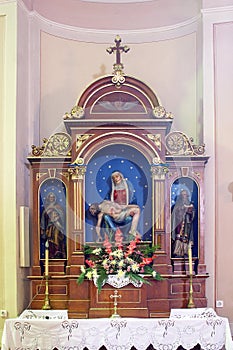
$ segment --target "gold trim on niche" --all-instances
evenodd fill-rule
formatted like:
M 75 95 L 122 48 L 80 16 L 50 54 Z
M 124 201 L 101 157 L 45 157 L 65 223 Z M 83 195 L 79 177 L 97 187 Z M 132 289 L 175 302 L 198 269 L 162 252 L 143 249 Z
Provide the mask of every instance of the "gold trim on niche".
M 57 169 L 55 168 L 48 168 L 48 173 L 50 178 L 55 178 L 56 177 L 56 173 Z
M 156 229 L 160 230 L 164 230 L 164 223 L 165 219 L 164 210 L 164 195 L 165 191 L 164 186 L 164 182 L 160 181 L 155 183 L 155 196 L 156 200 L 155 207 L 155 225 Z
M 42 177 L 47 175 L 47 172 L 42 172 L 44 173 L 38 172 L 40 173 L 36 173 L 36 181 L 39 181 L 41 178 Z

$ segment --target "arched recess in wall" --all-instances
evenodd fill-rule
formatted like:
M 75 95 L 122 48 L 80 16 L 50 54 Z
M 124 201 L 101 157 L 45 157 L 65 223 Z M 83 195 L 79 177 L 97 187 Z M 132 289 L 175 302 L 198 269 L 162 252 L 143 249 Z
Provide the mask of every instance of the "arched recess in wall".
M 38 229 L 39 234 L 40 250 L 39 254 L 41 259 L 45 259 L 45 247 L 46 241 L 48 241 L 49 247 L 49 259 L 67 259 L 67 234 L 66 230 L 67 202 L 67 192 L 65 184 L 61 180 L 54 178 L 49 178 L 44 181 L 41 185 L 38 193 L 39 211 L 39 217 L 38 221 L 40 226 Z
M 189 177 L 179 177 L 172 183 L 171 190 L 171 229 L 172 233 L 171 256 L 174 258 L 180 258 L 179 254 L 174 253 L 174 246 L 177 239 L 183 244 L 189 241 L 191 234 L 191 239 L 193 242 L 192 251 L 193 257 L 198 259 L 199 255 L 199 189 L 197 184 L 195 180 Z M 186 193 L 186 197 L 182 199 L 182 193 Z M 184 251 L 184 253 L 187 258 L 187 255 Z M 183 251 L 182 256 L 183 258 Z
M 109 194 L 111 190 L 111 174 L 115 171 L 119 171 L 131 184 L 134 194 L 136 204 L 138 204 L 141 210 L 140 221 L 139 220 L 138 230 L 142 235 L 143 240 L 150 241 L 152 240 L 152 229 L 151 196 L 152 191 L 151 186 L 151 177 L 150 164 L 143 154 L 135 148 L 131 146 L 123 144 L 113 144 L 102 148 L 91 158 L 87 166 L 86 177 L 86 187 L 85 196 L 86 200 L 85 204 L 86 220 L 86 241 L 88 242 L 96 240 L 95 231 L 96 221 L 90 214 L 88 209 L 91 203 L 103 201 L 105 199 L 109 199 Z

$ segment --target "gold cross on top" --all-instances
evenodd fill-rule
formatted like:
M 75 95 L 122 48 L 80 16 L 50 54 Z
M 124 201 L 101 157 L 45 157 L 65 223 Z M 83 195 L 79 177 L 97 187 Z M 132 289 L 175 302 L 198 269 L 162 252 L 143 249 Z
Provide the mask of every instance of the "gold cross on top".
M 110 54 L 113 53 L 115 50 L 116 54 L 116 65 L 122 65 L 121 60 L 121 53 L 123 52 L 127 53 L 130 49 L 127 45 L 121 46 L 121 39 L 119 35 L 117 35 L 115 39 L 116 46 L 111 46 L 105 50 Z

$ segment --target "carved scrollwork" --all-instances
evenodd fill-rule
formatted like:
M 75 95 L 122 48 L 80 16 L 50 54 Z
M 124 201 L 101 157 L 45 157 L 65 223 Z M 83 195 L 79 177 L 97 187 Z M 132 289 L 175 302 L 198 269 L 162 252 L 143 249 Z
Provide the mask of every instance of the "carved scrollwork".
M 71 150 L 72 142 L 70 135 L 60 132 L 61 133 L 56 133 L 52 135 L 49 139 L 43 139 L 44 144 L 40 147 L 33 145 L 32 146 L 32 155 L 38 157 L 51 157 L 66 156 L 70 155 Z
M 72 180 L 83 180 L 84 176 L 86 172 L 86 166 L 84 165 L 74 165 L 74 163 L 72 163 L 69 169 L 68 170 L 68 171 L 71 176 Z
M 92 134 L 82 134 L 75 136 L 77 137 L 76 142 L 76 151 L 80 149 L 80 148 L 86 140 L 87 140 L 92 136 L 94 135 Z
M 173 119 L 174 117 L 172 113 L 171 112 L 167 112 L 163 106 L 158 106 L 153 109 L 153 115 L 155 118 L 162 119 Z
M 120 84 L 124 84 L 125 80 L 125 78 L 123 74 L 123 71 L 121 70 L 115 70 L 114 75 L 112 78 L 112 83 L 118 87 L 119 87 L 122 85 Z
M 161 149 L 161 134 L 146 134 L 146 135 L 156 146 L 160 151 Z
M 166 153 L 169 155 L 182 155 L 186 156 L 203 155 L 205 151 L 205 146 L 203 145 L 195 145 L 192 138 L 188 138 L 184 133 L 180 132 L 172 132 L 167 135 L 165 142 L 166 142 Z
M 82 158 L 76 158 L 72 164 L 71 163 L 71 167 L 80 166 L 80 165 L 84 165 L 84 159 Z
M 162 164 L 162 163 L 159 165 L 154 165 L 154 163 L 151 167 L 151 172 L 153 176 L 155 179 L 164 180 L 166 175 L 169 171 L 169 170 L 166 164 Z
M 41 146 L 37 146 L 33 145 L 31 146 L 32 150 L 32 155 L 38 157 L 42 155 L 44 151 L 46 144 L 48 141 L 48 139 L 44 138 L 43 141 L 43 145 Z
M 64 120 L 73 119 L 80 119 L 84 117 L 84 109 L 81 107 L 79 106 L 75 106 L 72 108 L 70 113 L 66 112 L 64 116 L 63 117 Z

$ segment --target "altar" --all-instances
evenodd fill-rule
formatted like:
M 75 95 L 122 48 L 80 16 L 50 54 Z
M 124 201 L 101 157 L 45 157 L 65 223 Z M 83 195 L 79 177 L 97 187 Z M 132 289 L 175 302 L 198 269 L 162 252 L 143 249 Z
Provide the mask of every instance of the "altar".
M 145 259 L 139 264 L 127 264 L 128 254 L 124 255 L 125 261 L 119 261 L 120 265 L 118 271 L 114 271 L 113 264 L 103 264 L 105 270 L 110 274 L 121 274 L 135 272 L 144 275 L 148 282 L 140 288 L 130 285 L 121 288 L 122 295 L 118 306 L 122 317 L 147 318 L 159 318 L 168 317 L 172 308 L 186 308 L 189 302 L 190 290 L 190 267 L 193 271 L 192 286 L 193 298 L 195 307 L 207 307 L 206 288 L 207 272 L 205 258 L 204 206 L 205 200 L 205 165 L 208 160 L 204 145 L 197 144 L 181 131 L 171 131 L 174 116 L 162 106 L 160 99 L 153 89 L 138 78 L 124 73 L 120 57 L 124 46 L 121 46 L 121 38 L 116 36 L 114 49 L 118 54 L 111 73 L 91 82 L 80 95 L 72 109 L 63 115 L 63 132 L 56 132 L 48 138 L 43 138 L 43 145 L 33 146 L 27 158 L 30 170 L 31 186 L 30 190 L 31 196 L 30 211 L 32 225 L 30 234 L 32 263 L 29 272 L 31 309 L 40 309 L 44 308 L 44 296 L 46 292 L 52 309 L 67 309 L 70 319 L 109 318 L 112 301 L 109 296 L 115 292 L 113 287 L 104 285 L 99 294 L 91 279 L 83 275 L 83 270 L 88 269 L 90 256 L 84 248 L 101 250 L 108 238 L 108 243 L 116 246 L 116 232 L 121 231 L 124 246 L 136 239 L 140 240 L 137 251 L 141 246 L 153 250 L 153 254 L 147 255 L 154 274 L 162 276 L 163 280 L 154 280 L 145 270 Z M 97 273 L 96 268 L 92 271 L 88 270 L 89 276 Z M 192 254 L 188 260 L 188 245 Z M 85 278 L 79 284 L 80 276 Z M 118 176 L 121 183 L 115 182 Z
M 169 318 L 161 318 L 155 319 L 143 318 L 120 318 L 78 319 L 54 319 L 53 317 L 46 319 L 21 318 L 7 319 L 5 323 L 2 340 L 2 350 L 14 350 L 18 349 L 37 350 L 51 350 L 55 349 L 60 350 L 68 349 L 73 350 L 90 349 L 97 350 L 103 347 L 108 350 L 113 349 L 120 349 L 129 350 L 133 348 L 140 350 L 145 350 L 149 347 L 153 349 L 167 349 L 174 350 L 180 347 L 187 349 L 191 349 L 198 345 L 205 350 L 213 349 L 218 350 L 224 348 L 227 350 L 232 350 L 233 346 L 228 319 L 224 317 L 219 317 L 210 309 L 205 309 L 197 314 L 195 311 L 189 315 L 180 313 L 173 312 Z

